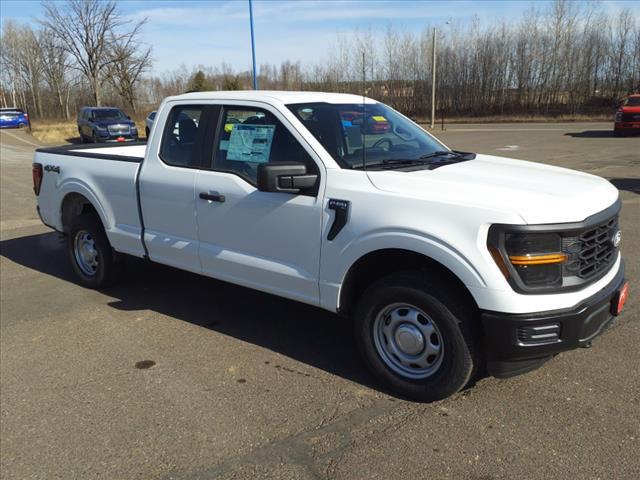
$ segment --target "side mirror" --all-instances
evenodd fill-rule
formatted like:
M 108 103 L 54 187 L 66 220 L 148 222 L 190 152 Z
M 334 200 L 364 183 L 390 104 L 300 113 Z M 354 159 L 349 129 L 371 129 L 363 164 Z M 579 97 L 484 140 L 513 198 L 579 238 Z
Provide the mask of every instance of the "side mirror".
M 129 116 L 127 116 L 127 119 L 131 120 L 131 117 Z
M 259 164 L 257 174 L 257 186 L 259 191 L 272 192 L 299 193 L 300 191 L 312 188 L 316 185 L 317 179 L 317 175 L 307 173 L 306 165 L 299 162 L 276 162 Z

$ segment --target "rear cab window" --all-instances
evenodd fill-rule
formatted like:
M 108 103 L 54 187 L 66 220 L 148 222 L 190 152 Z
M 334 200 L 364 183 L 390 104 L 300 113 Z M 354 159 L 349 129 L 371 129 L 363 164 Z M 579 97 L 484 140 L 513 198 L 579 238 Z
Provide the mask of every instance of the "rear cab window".
M 159 156 L 163 162 L 169 165 L 183 167 L 196 168 L 200 166 L 200 156 L 196 154 L 196 147 L 200 122 L 204 106 L 181 105 L 172 108 L 167 119 L 164 132 L 161 143 L 160 152 Z

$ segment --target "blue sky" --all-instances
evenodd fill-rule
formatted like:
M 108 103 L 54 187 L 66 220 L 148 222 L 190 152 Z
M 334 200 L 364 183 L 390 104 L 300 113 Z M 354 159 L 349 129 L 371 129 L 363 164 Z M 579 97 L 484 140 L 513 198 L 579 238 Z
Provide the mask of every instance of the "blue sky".
M 326 57 L 329 47 L 336 43 L 338 34 L 357 30 L 380 31 L 381 38 L 389 24 L 402 31 L 419 32 L 429 25 L 441 25 L 450 20 L 466 23 L 476 14 L 483 25 L 502 19 L 518 22 L 521 14 L 533 4 L 528 1 L 445 1 L 374 0 L 366 1 L 303 0 L 294 1 L 254 0 L 257 63 L 279 63 L 284 60 L 300 61 L 305 65 L 312 65 Z M 143 32 L 143 41 L 153 46 L 154 72 L 161 73 L 185 65 L 189 70 L 198 65 L 218 65 L 224 61 L 239 70 L 250 69 L 251 59 L 247 0 L 217 1 L 153 1 L 128 0 L 119 2 L 120 11 L 125 15 L 135 19 L 147 17 L 149 21 Z M 31 23 L 43 12 L 39 1 L 0 0 L 0 16 L 4 19 L 11 18 L 24 23 Z M 621 0 L 600 2 L 603 11 L 614 13 L 625 7 L 637 7 L 637 2 Z M 538 0 L 536 4 L 542 7 L 547 2 Z

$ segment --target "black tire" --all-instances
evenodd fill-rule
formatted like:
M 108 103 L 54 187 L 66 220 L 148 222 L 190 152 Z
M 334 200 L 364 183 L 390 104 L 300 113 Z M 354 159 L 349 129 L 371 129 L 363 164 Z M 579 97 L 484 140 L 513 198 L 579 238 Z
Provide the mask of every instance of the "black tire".
M 94 130 L 92 133 L 92 142 L 98 144 L 96 143 L 100 143 L 98 139 L 97 133 Z
M 96 214 L 83 214 L 74 218 L 69 230 L 67 240 L 67 247 L 72 266 L 82 285 L 89 288 L 96 289 L 106 288 L 115 284 L 119 279 L 122 269 L 122 259 L 112 248 L 105 233 L 102 223 Z M 86 234 L 93 243 L 97 265 L 93 274 L 88 273 L 86 263 L 84 269 L 79 258 L 81 254 L 76 255 L 76 251 L 81 252 L 77 245 L 79 238 Z
M 145 127 L 145 138 L 148 140 L 150 132 L 150 131 L 149 127 Z
M 462 389 L 472 377 L 480 364 L 479 335 L 476 331 L 474 320 L 476 310 L 474 306 L 467 305 L 460 301 L 461 296 L 455 294 L 455 286 L 439 281 L 435 281 L 418 272 L 405 272 L 391 275 L 377 282 L 367 289 L 358 302 L 355 312 L 354 322 L 356 343 L 361 354 L 372 372 L 391 390 L 407 398 L 420 401 L 434 401 L 446 398 Z M 393 370 L 388 361 L 383 359 L 383 354 L 376 345 L 376 318 L 384 313 L 388 307 L 399 304 L 414 306 L 428 315 L 429 319 L 437 328 L 442 350 L 437 368 L 425 378 L 415 379 Z
M 613 132 L 614 137 L 620 137 L 624 136 L 624 132 L 618 129 L 614 129 Z
M 26 127 L 26 124 L 24 123 L 19 123 L 18 125 L 18 129 L 22 129 Z

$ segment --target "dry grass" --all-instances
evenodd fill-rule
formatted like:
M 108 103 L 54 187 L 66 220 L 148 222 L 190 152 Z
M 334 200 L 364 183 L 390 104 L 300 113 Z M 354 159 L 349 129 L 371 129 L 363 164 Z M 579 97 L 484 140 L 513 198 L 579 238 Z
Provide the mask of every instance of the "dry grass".
M 32 136 L 41 143 L 47 144 L 58 145 L 68 143 L 79 143 L 80 140 L 77 129 L 77 125 L 75 121 L 57 120 L 36 120 L 32 122 L 31 129 Z M 136 124 L 142 138 L 145 130 L 144 120 L 140 121 L 136 119 Z
M 36 121 L 32 121 L 31 132 L 35 139 L 42 143 L 49 144 L 58 144 L 69 143 L 73 137 L 78 137 L 76 124 L 71 122 L 61 121 L 38 120 Z

